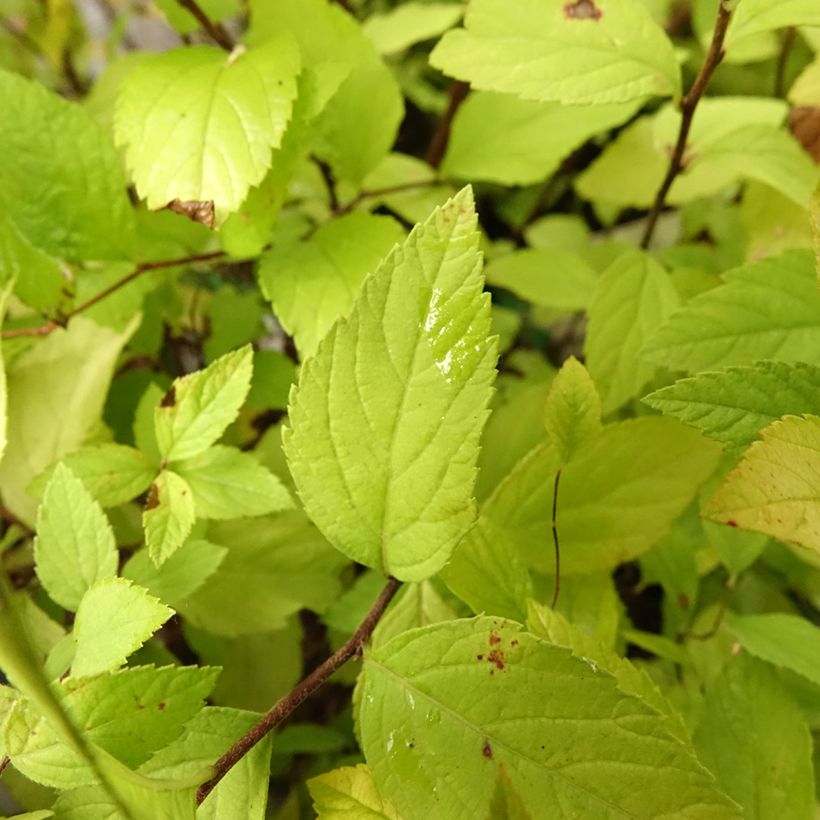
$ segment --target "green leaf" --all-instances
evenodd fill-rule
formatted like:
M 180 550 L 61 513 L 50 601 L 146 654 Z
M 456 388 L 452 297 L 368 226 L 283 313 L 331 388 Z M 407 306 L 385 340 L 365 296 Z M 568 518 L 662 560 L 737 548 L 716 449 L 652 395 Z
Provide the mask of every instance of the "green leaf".
M 664 729 L 691 749 L 692 741 L 681 717 L 645 671 L 637 667 L 627 659 L 619 656 L 614 650 L 606 648 L 597 640 L 556 611 L 534 601 L 528 601 L 527 629 L 534 635 L 572 651 L 573 655 L 587 663 L 594 669 L 599 667 L 617 679 L 620 692 L 639 698 L 665 718 Z
M 719 522 L 766 534 L 820 552 L 820 417 L 807 415 L 802 417 L 789 416 L 766 427 L 761 433 L 761 440 L 753 443 L 740 462 L 705 508 L 704 515 Z
M 759 431 L 784 415 L 796 415 L 816 404 L 820 388 L 820 367 L 800 362 L 792 364 L 774 361 L 763 361 L 750 366 L 728 368 L 722 371 L 701 373 L 650 394 L 642 400 L 652 407 L 701 430 L 707 435 L 731 447 L 744 447 L 754 441 Z
M 642 353 L 649 359 L 670 368 L 692 372 L 730 365 L 749 364 L 758 359 L 774 359 L 787 362 L 814 360 L 820 350 L 820 294 L 817 289 L 813 255 L 807 251 L 791 251 L 780 256 L 745 265 L 724 274 L 725 284 L 695 296 L 648 339 Z
M 794 26 L 820 26 L 820 12 L 814 0 L 781 0 L 775 4 L 762 0 L 743 0 L 737 5 L 726 34 L 725 46 L 728 50 L 745 38 L 767 31 Z
M 442 174 L 453 178 L 486 181 L 509 185 L 524 185 L 538 183 L 558 169 L 563 159 L 590 138 L 622 124 L 634 114 L 640 103 L 585 106 L 574 106 L 525 100 L 506 94 L 476 92 L 469 95 L 457 112 L 441 169 Z
M 178 550 L 189 536 L 195 520 L 195 510 L 192 490 L 182 477 L 169 470 L 162 470 L 153 484 L 143 512 L 142 521 L 149 554 L 155 565 L 159 566 Z
M 292 394 L 289 425 L 282 433 L 288 462 L 308 514 L 330 541 L 348 557 L 403 580 L 420 581 L 440 570 L 476 517 L 472 497 L 479 440 L 494 377 L 495 339 L 489 339 L 490 305 L 483 288 L 472 192 L 466 189 L 414 230 L 403 245 L 394 249 L 362 287 L 349 317 L 337 323 L 302 369 L 298 388 Z
M 73 633 L 76 649 L 71 669 L 73 678 L 87 677 L 119 667 L 131 653 L 137 649 L 166 621 L 173 615 L 173 611 L 125 578 L 111 578 L 98 581 L 85 593 L 77 611 Z
M 663 326 L 669 316 L 679 305 L 678 294 L 664 269 L 649 255 L 636 252 L 626 254 L 614 262 L 599 278 L 590 307 L 585 349 L 587 367 L 599 390 L 604 414 L 613 411 L 638 394 L 655 373 L 655 366 L 640 359 L 638 355 L 647 340 L 657 328 Z
M 249 39 L 251 43 L 262 43 L 272 36 L 287 32 L 297 40 L 305 65 L 315 68 L 329 64 L 341 65 L 347 69 L 347 77 L 319 116 L 312 131 L 317 156 L 329 163 L 335 177 L 357 184 L 386 156 L 394 142 L 404 111 L 403 99 L 398 83 L 355 19 L 337 4 L 324 0 L 302 0 L 297 4 L 284 0 L 252 0 Z
M 466 19 L 466 28 L 448 32 L 431 54 L 430 63 L 449 75 L 468 82 L 478 90 L 515 94 L 525 99 L 577 104 L 623 103 L 655 95 L 680 96 L 680 74 L 671 42 L 638 0 L 601 0 L 564 3 L 560 0 L 512 4 L 499 0 L 471 0 Z
M 140 196 L 146 199 L 149 209 L 163 208 L 173 201 L 211 203 L 218 219 L 239 208 L 251 187 L 261 182 L 271 164 L 272 150 L 280 145 L 291 114 L 299 68 L 299 53 L 290 39 L 279 37 L 255 48 L 234 51 L 229 57 L 220 49 L 205 46 L 185 47 L 143 60 L 123 79 L 115 113 L 115 139 L 125 149 L 127 162 Z
M 115 576 L 118 565 L 118 554 L 112 530 L 102 510 L 81 482 L 68 467 L 58 464 L 47 486 L 38 512 L 34 553 L 37 576 L 53 600 L 68 610 L 75 611 L 89 588 L 97 581 Z
M 190 623 L 219 635 L 233 636 L 267 631 L 284 627 L 289 616 L 305 607 L 322 613 L 342 590 L 338 575 L 345 561 L 321 536 L 301 512 L 291 511 L 269 518 L 259 518 L 211 525 L 208 532 L 209 539 L 228 548 L 228 552 L 216 573 L 185 601 L 179 601 L 179 610 Z
M 257 722 L 259 714 L 235 709 L 209 707 L 200 711 L 186 726 L 184 733 L 178 740 L 158 752 L 140 768 L 142 772 L 165 778 L 182 778 L 191 777 L 218 759 Z M 197 811 L 197 820 L 232 820 L 239 817 L 249 820 L 264 820 L 268 798 L 272 733 L 268 735 L 234 765 Z
M 201 27 L 199 22 L 188 8 L 172 0 L 154 0 L 155 5 L 159 8 L 171 26 L 178 32 L 182 34 L 189 34 L 196 31 Z M 237 0 L 198 0 L 197 4 L 211 21 L 220 21 L 233 16 L 239 12 Z
M 250 454 L 231 447 L 216 445 L 199 455 L 176 464 L 176 471 L 191 489 L 197 518 L 214 519 L 225 519 L 257 516 L 292 508 L 294 503 L 288 491 L 279 479 Z
M 490 804 L 499 770 L 503 768 L 528 811 L 550 807 L 550 817 L 682 816 L 712 820 L 741 817 L 735 807 L 714 788 L 713 781 L 684 744 L 664 730 L 664 719 L 642 700 L 621 692 L 614 677 L 572 656 L 570 652 L 523 632 L 519 625 L 497 619 L 479 618 L 436 625 L 402 634 L 377 651 L 366 654 L 360 714 L 362 745 L 379 793 L 391 801 L 406 820 L 429 817 L 482 817 Z
M 789 669 L 807 678 L 815 684 L 820 685 L 820 634 L 817 627 L 804 618 L 783 613 L 773 613 L 758 615 L 738 615 L 729 611 L 725 620 L 726 628 L 749 653 L 772 664 Z
M 32 258 L 43 264 L 44 256 L 68 257 L 75 260 L 124 258 L 132 251 L 134 238 L 133 212 L 125 192 L 125 181 L 117 154 L 107 133 L 79 107 L 46 90 L 42 85 L 0 69 L 0 96 L 7 102 L 0 132 L 0 196 L 0 237 L 9 237 L 5 242 L 0 238 L 0 271 L 7 277 L 19 272 L 24 279 L 33 275 L 28 269 Z
M 430 581 L 424 581 L 418 584 L 406 585 L 400 599 L 389 610 L 379 623 L 372 636 L 372 647 L 378 647 L 393 637 L 410 629 L 437 623 L 455 618 L 456 614 L 451 605 L 444 600 Z
M 138 550 L 123 568 L 122 575 L 148 591 L 162 601 L 176 608 L 179 602 L 183 602 L 208 580 L 218 569 L 227 553 L 227 549 L 204 540 L 189 539 L 159 567 L 154 564 L 147 549 Z
M 82 482 L 92 498 L 105 508 L 118 506 L 139 496 L 149 488 L 156 473 L 156 468 L 140 451 L 124 445 L 108 443 L 83 448 L 63 458 L 60 463 L 64 465 Z M 42 496 L 48 483 L 56 470 L 56 466 L 41 473 L 27 488 L 29 493 L 35 496 Z
M 811 736 L 802 713 L 769 666 L 742 654 L 729 660 L 707 689 L 702 716 L 695 737 L 699 759 L 716 775 L 721 789 L 744 808 L 744 817 L 750 820 L 774 820 L 778 818 L 813 818 L 815 813 L 814 779 Z
M 212 445 L 235 418 L 247 395 L 252 377 L 253 355 L 251 346 L 247 345 L 221 357 L 204 369 L 176 379 L 155 412 L 155 431 L 161 455 L 168 461 L 187 459 L 202 453 Z
M 386 13 L 375 13 L 367 17 L 362 26 L 362 30 L 382 54 L 390 54 L 402 51 L 417 43 L 437 37 L 456 24 L 463 15 L 463 6 L 457 3 L 439 2 L 424 3 L 420 2 L 406 2 Z
M 122 333 L 115 333 L 79 316 L 72 319 L 67 330 L 58 329 L 14 358 L 7 367 L 8 417 L 8 443 L 0 469 L 0 492 L 7 508 L 30 524 L 36 512 L 37 502 L 25 490 L 31 479 L 66 454 L 80 448 L 99 421 L 115 364 L 123 347 L 133 332 L 133 324 Z M 70 408 L 71 412 L 55 413 L 55 408 Z
M 399 815 L 390 803 L 385 801 L 380 797 L 367 766 L 359 765 L 340 768 L 311 779 L 307 783 L 318 820 L 378 820 L 382 817 L 386 820 L 401 820 Z
M 214 668 L 145 666 L 125 669 L 109 674 L 78 680 L 70 678 L 58 684 L 61 702 L 88 741 L 97 745 L 130 767 L 135 767 L 148 760 L 152 753 L 174 740 L 181 733 L 183 726 L 203 707 L 220 671 Z M 57 788 L 95 784 L 95 774 L 78 755 L 62 741 L 45 719 L 29 704 L 24 703 L 11 716 L 4 730 L 15 767 L 32 780 Z
M 593 268 L 576 253 L 560 250 L 538 250 L 526 249 L 501 256 L 488 263 L 486 271 L 487 284 L 504 288 L 535 305 L 567 311 L 573 311 L 587 308 L 596 286 L 597 276 Z
M 376 267 L 392 246 L 403 239 L 404 233 L 399 224 L 390 217 L 353 213 L 324 224 L 306 241 L 277 247 L 262 258 L 259 268 L 260 284 L 265 295 L 272 303 L 276 315 L 287 332 L 294 337 L 302 358 L 314 355 L 319 343 L 337 319 L 348 314 L 363 280 Z
M 566 464 L 583 445 L 597 437 L 602 430 L 601 419 L 601 402 L 591 378 L 585 367 L 572 355 L 563 365 L 552 384 L 546 400 L 544 420 L 549 440 L 557 453 L 561 464 Z

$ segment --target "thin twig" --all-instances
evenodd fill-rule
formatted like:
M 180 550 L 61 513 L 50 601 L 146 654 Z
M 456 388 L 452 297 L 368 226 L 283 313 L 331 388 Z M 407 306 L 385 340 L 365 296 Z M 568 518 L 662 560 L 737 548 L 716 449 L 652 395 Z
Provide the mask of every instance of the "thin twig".
M 201 26 L 211 37 L 217 44 L 229 53 L 233 51 L 235 44 L 230 36 L 225 29 L 220 23 L 212 21 L 195 0 L 177 0 L 178 4 L 194 16 Z
M 555 565 L 555 580 L 551 606 L 552 610 L 556 607 L 560 592 L 560 548 L 558 531 L 557 526 L 557 510 L 559 485 L 561 473 L 560 467 L 555 475 L 553 495 L 552 518 L 552 532 L 554 545 Z
M 215 763 L 215 775 L 199 788 L 197 794 L 197 805 L 201 804 L 229 770 L 259 742 L 291 714 L 309 697 L 325 683 L 329 677 L 351 658 L 359 654 L 401 585 L 400 581 L 390 578 L 358 628 L 346 643 L 281 699 L 238 741 Z
M 10 763 L 10 757 L 4 756 L 0 762 L 0 773 L 1 775 Z
M 333 172 L 328 163 L 317 158 L 315 161 L 324 181 L 328 192 L 330 209 L 334 214 L 339 210 L 339 203 L 335 179 Z
M 7 339 L 28 336 L 46 336 L 60 327 L 64 327 L 68 320 L 92 307 L 146 272 L 180 265 L 213 260 L 225 256 L 223 251 L 212 252 L 165 260 L 142 263 L 138 265 L 128 274 L 72 310 L 58 321 L 53 320 L 43 325 L 33 327 L 4 330 L 0 334 L 0 338 Z
M 448 145 L 453 121 L 459 108 L 468 95 L 470 88 L 469 84 L 462 81 L 455 81 L 450 86 L 448 93 L 448 106 L 439 121 L 426 152 L 425 159 L 432 167 L 438 168 L 445 154 Z
M 786 30 L 779 55 L 776 70 L 774 90 L 774 96 L 777 98 L 783 98 L 785 90 L 785 76 L 789 55 L 796 38 L 796 27 L 791 27 Z
M 334 218 L 345 215 L 350 212 L 362 202 L 367 199 L 410 190 L 439 186 L 445 184 L 435 179 L 428 179 L 426 180 L 420 180 L 372 189 L 360 191 L 358 194 L 346 203 L 337 207 L 332 214 Z
M 4 520 L 10 525 L 18 526 L 26 536 L 31 537 L 35 534 L 33 530 L 13 513 L 3 505 L 0 504 L 0 519 Z
M 719 4 L 717 18 L 712 40 L 703 64 L 690 90 L 682 99 L 680 104 L 681 120 L 677 141 L 671 157 L 666 175 L 658 191 L 653 205 L 650 211 L 641 244 L 642 249 L 649 248 L 657 222 L 664 207 L 667 196 L 675 180 L 684 168 L 684 157 L 689 133 L 697 106 L 715 70 L 723 58 L 723 44 L 732 13 L 723 0 Z

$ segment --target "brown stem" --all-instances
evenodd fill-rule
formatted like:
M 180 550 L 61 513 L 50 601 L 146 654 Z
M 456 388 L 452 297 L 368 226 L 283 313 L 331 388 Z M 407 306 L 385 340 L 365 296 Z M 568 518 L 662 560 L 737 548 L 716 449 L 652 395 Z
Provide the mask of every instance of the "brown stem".
M 0 334 L 0 338 L 7 339 L 25 336 L 47 336 L 59 327 L 63 327 L 68 320 L 92 307 L 146 272 L 190 263 L 208 261 L 225 256 L 223 251 L 212 252 L 165 260 L 142 263 L 138 265 L 128 274 L 75 308 L 58 321 L 50 321 L 44 325 L 28 328 L 4 330 Z
M 3 505 L 0 505 L 0 519 L 5 521 L 10 525 L 18 526 L 27 536 L 31 537 L 35 534 L 33 530 L 13 513 Z
M 558 531 L 557 526 L 557 510 L 559 485 L 561 473 L 560 467 L 556 472 L 554 483 L 552 514 L 552 531 L 554 547 L 555 563 L 555 578 L 553 594 L 551 604 L 552 610 L 556 607 L 560 592 L 560 548 Z
M 659 218 L 665 204 L 666 198 L 675 180 L 684 167 L 684 156 L 688 137 L 697 106 L 715 70 L 724 56 L 723 44 L 732 13 L 721 0 L 718 11 L 713 37 L 703 64 L 692 86 L 680 102 L 681 120 L 677 141 L 671 157 L 666 175 L 658 191 L 653 205 L 649 213 L 644 233 L 640 246 L 645 249 L 649 247 Z
M 232 39 L 224 28 L 220 23 L 212 21 L 198 4 L 195 0 L 177 0 L 178 4 L 194 16 L 201 26 L 211 37 L 218 45 L 228 52 L 232 52 L 235 45 Z
M 468 95 L 470 88 L 469 84 L 461 81 L 455 81 L 450 86 L 448 93 L 448 106 L 439 121 L 426 152 L 425 159 L 433 168 L 438 168 L 445 154 L 449 141 L 453 120 L 459 108 Z
M 288 717 L 309 697 L 317 690 L 343 665 L 351 658 L 360 653 L 364 645 L 369 639 L 382 616 L 401 585 L 400 581 L 390 578 L 358 628 L 346 643 L 281 699 L 241 738 L 216 762 L 214 776 L 197 790 L 197 805 L 201 804 L 229 770 L 272 730 Z
M 785 87 L 785 76 L 788 59 L 789 54 L 796 38 L 796 27 L 791 27 L 786 30 L 779 55 L 776 70 L 774 90 L 774 96 L 781 99 L 784 95 Z
M 0 773 L 1 775 L 10 763 L 10 757 L 4 756 L 0 762 Z
M 385 195 L 411 190 L 428 187 L 434 187 L 444 184 L 436 180 L 432 179 L 415 181 L 361 191 L 354 197 L 346 203 L 337 207 L 333 212 L 333 218 L 342 216 L 350 212 L 364 200 Z

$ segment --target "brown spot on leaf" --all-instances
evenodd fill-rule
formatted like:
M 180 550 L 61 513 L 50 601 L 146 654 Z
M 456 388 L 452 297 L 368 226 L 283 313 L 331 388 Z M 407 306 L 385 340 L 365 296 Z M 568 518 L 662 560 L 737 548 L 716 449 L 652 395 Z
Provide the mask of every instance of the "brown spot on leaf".
M 731 527 L 736 528 L 738 527 L 738 523 L 734 519 L 730 519 L 726 521 L 726 524 Z
M 174 212 L 182 215 L 193 221 L 198 222 L 213 230 L 215 226 L 215 213 L 213 201 L 196 201 L 198 200 L 184 201 L 175 198 L 165 207 Z
M 492 759 L 493 755 L 492 749 L 488 741 L 485 740 L 482 750 L 482 754 L 485 758 Z
M 511 646 L 514 647 L 518 645 L 519 643 L 520 642 L 516 639 L 513 639 L 510 643 Z
M 494 665 L 498 670 L 504 670 L 505 666 L 504 659 L 504 652 L 499 649 L 493 649 L 487 657 L 488 662 Z
M 152 484 L 145 506 L 146 512 L 155 508 L 159 505 L 159 500 L 158 489 L 156 483 Z
M 174 407 L 176 402 L 175 389 L 172 385 L 165 394 L 162 399 L 159 406 L 165 408 L 170 407 Z
M 596 21 L 600 20 L 603 14 L 602 10 L 591 0 L 575 0 L 575 2 L 569 2 L 564 5 L 564 13 L 567 19 L 590 20 Z
M 157 705 L 158 710 L 163 711 L 166 707 L 166 703 L 162 701 L 160 701 Z
M 495 645 L 499 644 L 502 640 L 500 636 L 493 632 L 491 632 L 489 636 L 489 645 Z
M 484 659 L 484 655 L 483 654 L 479 654 L 475 657 L 478 661 L 482 661 Z

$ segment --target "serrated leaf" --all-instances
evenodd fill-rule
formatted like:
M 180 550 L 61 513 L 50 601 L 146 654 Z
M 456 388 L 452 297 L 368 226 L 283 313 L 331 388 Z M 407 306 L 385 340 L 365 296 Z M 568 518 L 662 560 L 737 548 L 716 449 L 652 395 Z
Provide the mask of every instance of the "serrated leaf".
M 396 635 L 411 629 L 453 619 L 456 615 L 455 610 L 440 594 L 430 581 L 424 581 L 418 584 L 407 585 L 398 601 L 392 606 L 379 623 L 373 634 L 371 643 L 372 647 L 378 647 Z
M 195 518 L 195 510 L 192 490 L 181 476 L 169 470 L 162 470 L 152 485 L 143 513 L 142 519 L 146 542 L 151 559 L 158 567 L 180 548 L 190 534 Z
M 599 390 L 604 413 L 611 412 L 639 393 L 656 371 L 653 365 L 641 360 L 638 355 L 647 340 L 657 328 L 661 327 L 679 304 L 679 297 L 669 277 L 662 267 L 649 255 L 635 252 L 626 254 L 612 264 L 599 278 L 589 310 L 588 328 L 584 346 L 587 367 Z
M 58 464 L 47 486 L 37 517 L 37 536 L 34 549 L 35 567 L 39 579 L 53 600 L 68 610 L 76 611 L 85 593 L 97 581 L 115 576 L 118 564 L 118 554 L 112 529 L 99 504 L 95 502 L 80 480 L 64 464 Z
M 569 311 L 587 309 L 598 278 L 594 269 L 576 253 L 562 250 L 543 250 L 526 249 L 501 256 L 488 263 L 486 270 L 487 283 L 504 288 L 535 305 Z
M 122 575 L 148 591 L 162 601 L 176 608 L 178 603 L 186 600 L 216 572 L 227 554 L 227 549 L 204 540 L 189 539 L 159 567 L 154 564 L 147 549 L 137 551 L 123 568 Z
M 122 348 L 133 333 L 135 323 L 121 333 L 115 333 L 79 315 L 71 320 L 67 330 L 59 329 L 17 356 L 7 367 L 8 415 L 8 443 L 0 469 L 0 490 L 6 507 L 29 524 L 34 520 L 37 506 L 36 500 L 25 491 L 32 478 L 65 455 L 80 448 L 99 421 L 115 364 Z M 55 413 L 54 408 L 69 408 L 71 412 Z
M 33 255 L 42 260 L 44 255 L 77 259 L 116 259 L 127 257 L 132 249 L 134 237 L 133 212 L 125 192 L 125 182 L 119 159 L 108 134 L 79 107 L 48 91 L 40 84 L 0 69 L 0 95 L 6 102 L 6 113 L 0 126 L 0 206 L 4 216 L 1 223 L 14 234 L 18 243 L 16 251 L 0 238 L 0 270 L 5 278 L 19 271 L 23 279 L 33 275 L 27 270 Z
M 796 415 L 817 404 L 820 393 L 820 367 L 800 362 L 792 364 L 774 361 L 763 361 L 750 366 L 728 368 L 722 371 L 698 373 L 694 377 L 680 380 L 670 386 L 649 394 L 643 401 L 663 413 L 701 430 L 707 435 L 732 447 L 743 447 L 754 441 L 759 431 L 784 415 Z
M 566 3 L 556 0 L 506 2 L 502 0 L 471 0 L 464 28 L 448 32 L 430 55 L 430 64 L 450 75 L 468 82 L 477 90 L 510 93 L 528 99 L 575 104 L 622 103 L 654 95 L 678 97 L 680 93 L 680 74 L 671 42 L 638 0 L 582 0 Z
M 746 265 L 724 274 L 725 284 L 695 296 L 648 339 L 643 349 L 644 356 L 669 368 L 694 372 L 730 365 L 749 364 L 758 359 L 775 359 L 781 361 L 812 361 L 820 352 L 820 293 L 817 288 L 813 255 L 808 251 L 790 251 L 782 255 Z
M 271 163 L 272 150 L 279 146 L 291 114 L 299 68 L 299 53 L 290 39 L 279 37 L 260 46 L 227 56 L 221 49 L 204 46 L 184 47 L 141 61 L 122 81 L 115 116 L 115 137 L 118 145 L 125 147 L 126 160 L 140 196 L 146 199 L 149 209 L 163 208 L 175 199 L 183 203 L 210 203 L 218 218 L 239 208 L 251 187 L 262 181 Z
M 346 562 L 324 539 L 300 511 L 291 511 L 269 518 L 259 518 L 210 525 L 208 536 L 213 542 L 228 547 L 228 552 L 216 573 L 185 601 L 179 601 L 179 610 L 189 623 L 219 635 L 231 636 L 262 632 L 284 627 L 289 617 L 304 607 L 322 613 L 341 591 L 339 572 Z M 229 608 L 224 605 L 226 601 L 234 602 Z
M 61 461 L 83 484 L 93 499 L 103 507 L 114 507 L 136 498 L 149 488 L 156 473 L 156 468 L 140 451 L 124 445 L 109 443 L 87 447 L 70 454 Z M 36 496 L 42 495 L 57 467 L 47 469 L 32 481 L 28 488 L 29 493 Z
M 729 611 L 725 620 L 725 627 L 749 653 L 776 666 L 792 670 L 820 686 L 820 629 L 804 618 L 784 613 L 770 613 L 758 615 L 740 615 Z
M 288 463 L 308 514 L 331 543 L 347 556 L 402 580 L 421 581 L 441 568 L 476 517 L 472 497 L 479 440 L 494 377 L 495 339 L 488 338 L 490 315 L 488 295 L 484 294 L 472 191 L 466 189 L 414 230 L 403 245 L 394 249 L 362 287 L 349 317 L 338 322 L 321 344 L 315 357 L 303 364 L 299 385 L 292 394 L 289 423 L 282 434 Z
M 204 369 L 176 379 L 154 413 L 156 435 L 161 455 L 168 461 L 187 459 L 202 453 L 216 441 L 235 418 L 249 391 L 253 366 L 253 353 L 250 344 L 224 355 Z
M 360 764 L 355 767 L 351 766 L 339 768 L 309 780 L 307 784 L 318 820 L 401 820 L 399 815 L 390 803 L 385 801 L 380 797 L 367 766 Z
M 801 711 L 771 668 L 765 664 L 742 654 L 730 658 L 706 691 L 702 717 L 695 735 L 695 742 L 699 758 L 716 776 L 722 791 L 741 805 L 748 820 L 774 820 L 778 818 L 812 818 L 815 813 L 814 781 L 811 734 Z
M 76 650 L 72 666 L 72 677 L 86 677 L 117 668 L 163 624 L 174 614 L 171 609 L 162 604 L 143 589 L 122 578 L 111 578 L 98 581 L 85 593 L 77 611 L 73 632 Z
M 73 678 L 60 682 L 58 691 L 63 705 L 89 742 L 96 744 L 130 767 L 135 767 L 149 759 L 151 754 L 174 740 L 188 721 L 202 708 L 219 674 L 219 670 L 214 668 L 148 666 L 128 668 L 110 674 L 77 680 Z M 62 741 L 48 723 L 31 705 L 23 704 L 4 729 L 15 767 L 32 780 L 58 789 L 96 783 L 95 774 L 78 755 Z
M 814 0 L 782 0 L 773 4 L 764 0 L 742 0 L 735 10 L 726 34 L 725 46 L 728 50 L 745 38 L 767 31 L 794 26 L 820 26 L 820 11 Z
M 762 440 L 754 442 L 705 508 L 704 515 L 719 522 L 766 534 L 820 552 L 820 417 L 807 415 L 802 417 L 789 416 L 766 427 L 760 434 Z
M 456 114 L 441 171 L 446 177 L 493 182 L 509 185 L 535 184 L 554 172 L 565 157 L 590 138 L 621 124 L 633 115 L 640 103 L 585 106 L 574 106 L 520 99 L 512 95 L 483 92 L 476 92 L 469 95 Z
M 215 445 L 199 455 L 176 464 L 174 469 L 186 482 L 193 494 L 194 506 L 197 518 L 214 519 L 226 519 L 257 516 L 292 508 L 294 503 L 287 489 L 278 478 L 249 454 L 232 447 Z
M 601 402 L 591 378 L 585 367 L 572 355 L 563 365 L 552 384 L 546 400 L 544 419 L 548 437 L 559 458 L 561 464 L 567 463 L 582 446 L 596 437 L 602 431 L 601 416 Z
M 503 767 L 527 809 L 534 813 L 549 805 L 552 817 L 683 816 L 713 820 L 741 816 L 738 810 L 715 789 L 711 776 L 701 767 L 686 746 L 663 729 L 663 719 L 641 700 L 620 691 L 616 679 L 572 656 L 570 652 L 523 632 L 518 624 L 497 619 L 481 618 L 436 625 L 402 634 L 377 651 L 366 654 L 360 713 L 362 745 L 379 793 L 391 801 L 406 820 L 433 817 L 482 817 L 492 798 L 499 770 Z M 653 789 L 644 788 L 649 778 Z
M 210 766 L 256 723 L 259 717 L 256 713 L 237 709 L 207 707 L 199 712 L 187 725 L 181 737 L 154 755 L 139 771 L 165 778 L 187 778 Z M 232 767 L 197 811 L 197 820 L 232 820 L 240 817 L 249 820 L 264 820 L 268 798 L 272 733 L 267 735 Z
M 352 212 L 321 227 L 306 241 L 278 247 L 263 256 L 259 268 L 260 284 L 265 295 L 272 303 L 276 315 L 287 332 L 294 337 L 302 358 L 314 355 L 320 341 L 339 317 L 346 316 L 366 275 L 374 270 L 393 245 L 402 240 L 405 235 L 399 224 L 390 217 Z

